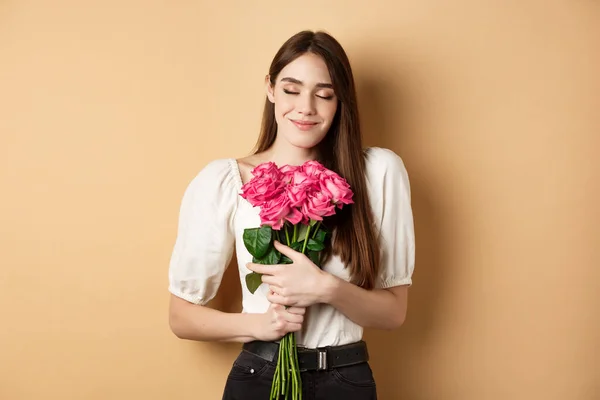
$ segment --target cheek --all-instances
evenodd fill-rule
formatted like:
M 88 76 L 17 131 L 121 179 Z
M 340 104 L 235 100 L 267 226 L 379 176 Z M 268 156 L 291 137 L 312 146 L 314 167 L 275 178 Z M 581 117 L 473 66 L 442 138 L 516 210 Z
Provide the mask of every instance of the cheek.
M 323 104 L 323 105 L 320 111 L 320 115 L 330 123 L 331 123 L 334 117 L 337 110 L 337 102 L 332 102 L 329 104 Z
M 275 98 L 275 110 L 276 116 L 284 116 L 288 113 L 294 109 L 294 107 L 293 102 L 289 99 L 285 97 L 280 96 Z

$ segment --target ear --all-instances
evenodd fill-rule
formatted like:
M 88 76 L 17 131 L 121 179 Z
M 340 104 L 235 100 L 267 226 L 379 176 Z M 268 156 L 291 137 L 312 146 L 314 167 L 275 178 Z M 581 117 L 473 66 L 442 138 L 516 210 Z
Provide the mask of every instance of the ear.
M 275 102 L 274 97 L 274 89 L 270 81 L 270 75 L 266 75 L 265 80 L 265 85 L 266 93 L 267 97 L 271 103 L 274 103 Z

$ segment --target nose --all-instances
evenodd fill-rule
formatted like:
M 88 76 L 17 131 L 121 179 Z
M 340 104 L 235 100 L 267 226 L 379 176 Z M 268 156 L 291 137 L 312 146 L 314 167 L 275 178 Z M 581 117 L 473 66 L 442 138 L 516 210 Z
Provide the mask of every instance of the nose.
M 298 101 L 297 108 L 298 112 L 304 115 L 312 115 L 316 113 L 315 105 L 313 96 L 309 95 L 300 95 Z

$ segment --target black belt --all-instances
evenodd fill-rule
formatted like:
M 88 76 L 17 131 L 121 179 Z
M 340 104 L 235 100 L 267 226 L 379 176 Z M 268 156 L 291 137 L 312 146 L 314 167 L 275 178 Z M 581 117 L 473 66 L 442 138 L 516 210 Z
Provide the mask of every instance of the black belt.
M 340 346 L 330 346 L 314 349 L 297 346 L 299 367 L 301 371 L 324 370 L 357 364 L 368 361 L 369 357 L 366 344 L 363 340 L 358 342 Z M 274 362 L 277 360 L 279 351 L 279 344 L 274 342 L 254 341 L 243 344 L 243 349 L 270 362 Z

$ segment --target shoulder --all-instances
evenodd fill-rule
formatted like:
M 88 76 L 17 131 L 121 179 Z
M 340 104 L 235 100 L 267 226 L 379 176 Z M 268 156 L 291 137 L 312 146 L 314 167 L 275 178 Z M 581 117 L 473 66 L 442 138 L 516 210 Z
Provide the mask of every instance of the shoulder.
M 408 182 L 408 174 L 404 162 L 400 156 L 390 149 L 379 147 L 369 147 L 364 150 L 365 158 L 365 165 L 367 177 L 371 179 L 380 180 L 390 176 L 405 180 Z
M 252 170 L 260 164 L 265 161 L 257 154 L 253 154 L 248 156 L 234 160 L 237 168 L 237 172 L 240 177 L 240 183 L 244 182 L 248 182 L 252 177 Z
M 365 176 L 369 193 L 369 197 L 373 207 L 385 206 L 400 201 L 410 205 L 411 191 L 411 187 L 407 170 L 401 157 L 393 151 L 389 149 L 377 147 L 365 148 Z
M 197 175 L 204 175 L 216 177 L 226 177 L 229 175 L 233 176 L 233 166 L 236 160 L 232 158 L 221 158 L 219 159 L 214 159 L 210 160 L 201 167 Z
M 200 169 L 192 179 L 188 187 L 188 191 L 194 191 L 202 193 L 206 195 L 214 194 L 227 195 L 232 195 L 236 194 L 240 187 L 240 179 L 236 161 L 234 158 L 221 158 L 211 160 L 202 167 Z

